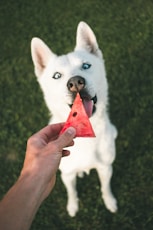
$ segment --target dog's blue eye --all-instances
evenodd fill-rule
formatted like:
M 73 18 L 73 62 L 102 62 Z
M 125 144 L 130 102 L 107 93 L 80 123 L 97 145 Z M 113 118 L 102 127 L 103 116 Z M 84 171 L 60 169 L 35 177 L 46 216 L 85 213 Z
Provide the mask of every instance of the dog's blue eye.
M 85 70 L 90 68 L 91 66 L 91 64 L 87 63 L 83 63 L 82 65 L 82 69 L 84 69 Z
M 54 79 L 58 79 L 61 78 L 62 74 L 58 72 L 56 72 L 53 76 Z

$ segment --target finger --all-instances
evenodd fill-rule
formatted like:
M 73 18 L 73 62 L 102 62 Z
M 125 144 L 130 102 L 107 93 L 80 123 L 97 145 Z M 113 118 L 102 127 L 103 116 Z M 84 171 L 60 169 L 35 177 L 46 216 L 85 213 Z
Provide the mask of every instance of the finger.
M 70 151 L 69 150 L 65 150 L 65 148 L 62 152 L 62 157 L 65 157 L 70 155 Z
M 76 130 L 72 127 L 69 127 L 64 133 L 60 135 L 56 141 L 55 141 L 59 149 L 60 150 L 61 150 L 65 147 L 66 147 L 70 146 L 74 144 L 73 139 L 74 138 L 76 134 Z
M 73 140 L 69 143 L 69 145 L 65 147 L 70 147 L 74 145 L 74 141 Z
M 51 141 L 52 138 L 56 139 L 59 134 L 59 133 L 63 127 L 64 123 L 59 123 L 55 124 L 49 125 L 45 127 L 35 134 L 34 135 L 35 137 L 43 139 L 47 144 L 50 140 Z
M 70 155 L 70 151 L 66 149 L 63 149 L 62 152 L 62 157 L 69 156 Z M 68 147 L 73 146 L 74 145 L 74 141 L 72 140 L 73 141 L 69 144 L 70 145 L 65 147 Z

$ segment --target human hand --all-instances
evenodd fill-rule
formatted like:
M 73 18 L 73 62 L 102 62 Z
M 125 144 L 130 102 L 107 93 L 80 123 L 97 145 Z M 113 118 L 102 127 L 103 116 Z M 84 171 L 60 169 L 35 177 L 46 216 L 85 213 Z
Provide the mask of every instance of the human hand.
M 21 175 L 13 186 L 9 190 L 0 203 L 0 229 L 14 229 L 19 230 L 21 229 L 26 230 L 30 228 L 33 219 L 38 209 L 42 202 L 49 194 L 53 187 L 55 183 L 56 176 L 56 172 L 59 166 L 60 162 L 62 156 L 67 156 L 70 152 L 63 148 L 74 145 L 73 139 L 76 133 L 74 128 L 70 128 L 66 130 L 63 134 L 59 136 L 59 134 L 64 124 L 61 123 L 59 124 L 50 125 L 44 128 L 32 136 L 28 139 L 27 146 L 26 154 L 23 167 L 21 171 Z
M 67 156 L 70 154 L 69 150 L 63 149 L 66 147 L 73 146 L 74 144 L 73 137 L 74 139 L 76 133 L 74 128 L 68 128 L 63 134 L 59 136 L 59 134 L 64 124 L 60 122 L 59 124 L 49 125 L 38 132 L 29 138 L 27 143 L 27 147 L 25 159 L 22 171 L 21 172 L 21 178 L 24 176 L 30 176 L 33 182 L 37 188 L 41 190 L 41 199 L 44 200 L 49 194 L 53 187 L 55 183 L 57 169 L 58 169 L 60 162 L 62 156 Z

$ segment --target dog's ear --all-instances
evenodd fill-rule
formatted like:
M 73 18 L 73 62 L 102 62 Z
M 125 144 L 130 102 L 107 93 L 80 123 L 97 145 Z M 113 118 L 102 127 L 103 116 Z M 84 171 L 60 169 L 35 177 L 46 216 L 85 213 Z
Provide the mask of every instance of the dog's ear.
M 76 41 L 76 45 L 75 50 L 77 50 L 84 49 L 93 54 L 101 58 L 102 56 L 101 50 L 99 49 L 97 41 L 95 35 L 89 26 L 84 22 L 80 22 L 78 25 L 77 32 Z
M 35 69 L 35 73 L 37 77 L 41 76 L 41 75 L 43 71 L 47 65 L 49 60 L 52 56 L 55 56 L 54 52 L 53 54 L 52 52 L 46 44 L 40 39 L 35 37 L 35 38 L 32 39 L 31 44 L 31 52 L 32 58 L 34 65 Z

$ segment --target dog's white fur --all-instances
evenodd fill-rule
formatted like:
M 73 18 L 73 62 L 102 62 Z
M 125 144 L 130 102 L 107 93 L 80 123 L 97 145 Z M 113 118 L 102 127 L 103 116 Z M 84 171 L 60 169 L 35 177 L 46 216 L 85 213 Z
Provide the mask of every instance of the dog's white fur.
M 66 120 L 70 111 L 69 104 L 73 103 L 72 93 L 68 90 L 67 83 L 70 78 L 76 76 L 80 76 L 84 78 L 86 83 L 85 88 L 88 93 L 91 97 L 97 96 L 96 111 L 90 119 L 97 138 L 76 138 L 74 147 L 71 147 L 71 156 L 62 159 L 60 166 L 62 180 L 66 187 L 68 196 L 67 210 L 70 216 L 74 216 L 78 210 L 78 200 L 76 188 L 76 178 L 84 172 L 89 173 L 90 169 L 96 168 L 101 185 L 101 190 L 103 199 L 106 206 L 111 212 L 116 212 L 117 208 L 117 203 L 111 191 L 110 184 L 112 173 L 112 164 L 115 158 L 115 139 L 117 136 L 117 130 L 111 123 L 107 114 L 108 94 L 108 86 L 105 72 L 104 61 L 95 36 L 90 27 L 84 22 L 80 22 L 77 29 L 76 46 L 74 51 L 62 56 L 58 56 L 52 52 L 44 42 L 38 38 L 33 38 L 31 45 L 32 57 L 35 69 L 35 73 L 43 92 L 46 103 L 52 115 L 50 123 L 62 122 Z M 81 68 L 83 63 L 90 63 L 91 67 L 88 69 Z M 52 77 L 57 72 L 56 79 Z

